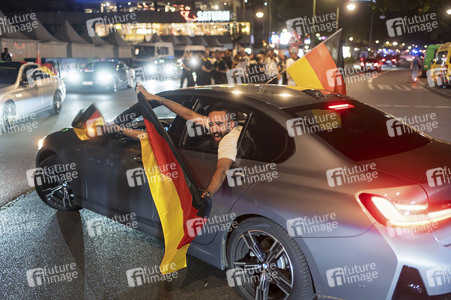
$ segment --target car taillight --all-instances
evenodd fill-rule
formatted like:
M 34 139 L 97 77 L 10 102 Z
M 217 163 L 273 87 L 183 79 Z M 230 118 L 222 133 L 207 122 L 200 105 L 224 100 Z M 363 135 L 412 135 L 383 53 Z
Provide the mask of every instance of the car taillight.
M 364 62 L 361 62 L 361 66 L 364 66 Z
M 387 61 L 385 60 L 387 59 L 382 59 L 383 62 Z
M 330 105 L 329 104 L 328 109 L 337 110 L 341 110 L 345 109 L 354 108 L 354 106 L 350 104 L 346 103 L 342 104 Z
M 393 62 L 396 62 L 396 59 L 392 59 Z
M 376 63 L 374 63 L 375 66 L 379 66 L 378 65 L 377 61 Z
M 415 201 L 408 203 L 396 203 L 385 197 L 377 195 L 363 193 L 359 195 L 359 199 L 371 215 L 380 223 L 387 226 L 396 227 L 410 227 L 427 225 L 451 218 L 451 208 L 433 211 L 430 210 L 427 202 L 415 203 Z

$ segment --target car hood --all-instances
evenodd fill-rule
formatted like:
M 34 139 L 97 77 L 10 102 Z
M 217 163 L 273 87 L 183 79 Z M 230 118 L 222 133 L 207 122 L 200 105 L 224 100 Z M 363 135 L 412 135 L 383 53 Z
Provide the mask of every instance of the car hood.
M 0 84 L 0 93 L 2 93 L 9 92 L 9 91 L 14 89 L 14 85 L 12 84 Z

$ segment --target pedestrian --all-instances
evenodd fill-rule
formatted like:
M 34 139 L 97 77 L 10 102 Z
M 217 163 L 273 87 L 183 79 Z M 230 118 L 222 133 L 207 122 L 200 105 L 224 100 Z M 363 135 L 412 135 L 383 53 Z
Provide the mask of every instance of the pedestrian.
M 191 67 L 190 66 L 190 60 L 192 56 L 190 52 L 185 52 L 182 61 L 182 73 L 180 81 L 180 88 L 182 88 L 184 83 L 185 79 L 187 79 L 187 87 L 190 87 L 195 85 L 192 72 L 193 72 Z
M 291 52 L 293 53 L 290 53 L 290 57 L 291 58 L 287 59 L 286 66 L 287 69 L 295 63 L 298 59 L 299 58 L 295 52 Z M 287 80 L 287 85 L 292 86 L 296 86 L 296 84 L 292 78 L 288 73 L 286 70 Z
M 229 69 L 227 64 L 221 54 L 219 50 L 215 50 L 215 56 L 216 60 L 213 65 L 213 76 L 215 84 L 226 84 L 227 82 L 227 76 L 226 74 Z
M 223 60 L 224 60 L 226 64 L 228 69 L 231 69 L 233 65 L 233 60 L 232 58 L 231 51 L 227 50 L 224 53 Z
M 245 52 L 244 48 L 241 48 L 237 54 L 235 55 L 233 64 L 233 68 L 239 68 L 246 69 L 249 65 L 249 57 L 248 57 L 246 52 Z
M 1 53 L 1 60 L 4 61 L 12 61 L 12 59 L 11 55 L 8 51 L 8 48 L 4 48 L 4 52 Z
M 419 60 L 418 56 L 414 56 L 416 57 L 412 60 L 411 67 L 410 66 L 412 74 L 412 81 L 415 82 L 417 81 L 417 76 L 419 69 Z
M 281 73 L 282 83 L 280 84 L 285 85 L 287 85 L 287 74 L 286 70 L 287 66 L 287 57 L 286 57 L 284 52 L 283 51 L 279 51 L 278 57 L 279 61 L 279 70 Z
M 256 54 L 258 55 L 254 55 L 250 61 L 250 65 L 249 65 L 247 73 L 248 77 L 248 82 L 251 83 L 255 84 L 260 83 L 266 83 L 267 79 L 265 71 L 265 67 L 263 63 L 264 58 L 264 54 Z
M 273 50 L 269 50 L 266 55 L 264 62 L 267 79 L 270 80 L 269 84 L 278 84 L 279 76 L 279 62 L 277 57 Z
M 197 85 L 211 85 L 211 76 L 213 65 L 210 60 L 209 57 L 209 53 L 210 52 L 206 51 L 201 53 L 200 69 L 199 69 L 197 77 Z

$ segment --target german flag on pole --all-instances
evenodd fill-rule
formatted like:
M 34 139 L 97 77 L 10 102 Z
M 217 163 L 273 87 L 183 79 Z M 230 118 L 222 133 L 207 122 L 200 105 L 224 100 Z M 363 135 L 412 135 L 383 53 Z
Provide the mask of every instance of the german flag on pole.
M 150 190 L 162 224 L 165 243 L 165 254 L 160 266 L 160 271 L 164 274 L 170 273 L 186 267 L 186 253 L 190 244 L 194 237 L 188 234 L 187 221 L 201 218 L 205 223 L 211 207 L 211 199 L 201 198 L 199 190 L 187 170 L 175 146 L 160 123 L 150 105 L 140 92 L 138 97 L 147 132 L 141 139 L 142 157 L 144 167 Z M 156 178 L 169 178 L 169 180 L 155 180 L 155 171 L 160 173 Z M 174 169 L 178 177 L 172 176 Z M 176 167 L 165 167 L 171 165 Z
M 84 112 L 82 109 L 74 119 L 72 123 L 72 127 L 74 127 L 74 131 L 80 140 L 84 141 L 97 136 L 103 135 L 105 122 L 104 118 L 100 112 L 94 104 L 91 104 Z
M 344 64 L 341 46 L 341 35 L 342 29 L 340 29 L 320 44 L 318 45 L 288 68 L 287 71 L 297 85 L 298 86 L 307 88 L 320 89 L 337 92 L 337 93 L 346 94 L 346 89 L 343 74 L 343 68 Z

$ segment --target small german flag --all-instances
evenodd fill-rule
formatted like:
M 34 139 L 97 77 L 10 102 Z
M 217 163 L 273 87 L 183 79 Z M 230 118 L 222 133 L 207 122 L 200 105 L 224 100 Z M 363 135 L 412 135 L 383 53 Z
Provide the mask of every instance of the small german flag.
M 74 127 L 74 131 L 80 140 L 84 141 L 97 136 L 103 135 L 105 122 L 104 118 L 100 112 L 94 104 L 92 104 L 84 111 L 80 111 L 72 123 L 72 127 Z
M 160 123 L 147 100 L 139 92 L 138 99 L 144 119 L 147 133 L 140 138 L 143 164 L 150 190 L 162 224 L 165 243 L 165 254 L 160 266 L 160 271 L 164 274 L 170 273 L 186 267 L 186 253 L 191 242 L 195 238 L 187 228 L 188 221 L 196 219 L 196 226 L 205 224 L 211 208 L 211 198 L 200 198 L 200 191 L 195 184 L 172 141 Z M 154 180 L 155 177 L 170 180 Z M 173 176 L 174 170 L 178 176 Z M 170 168 L 164 166 L 174 166 Z
M 288 74 L 292 77 L 297 86 L 305 88 L 321 89 L 336 92 L 342 94 L 346 94 L 346 88 L 343 73 L 343 68 L 344 64 L 341 46 L 341 35 L 342 29 L 340 29 L 320 44 L 314 48 L 303 57 L 299 59 L 291 66 L 287 70 Z

